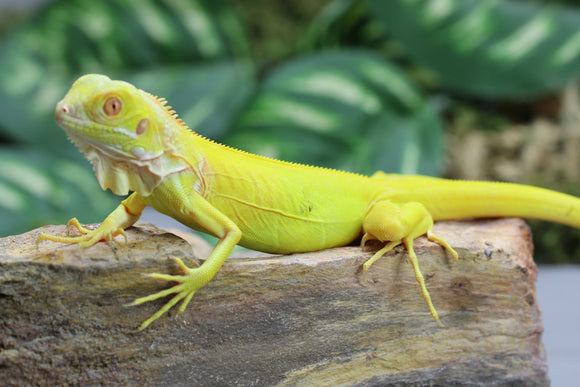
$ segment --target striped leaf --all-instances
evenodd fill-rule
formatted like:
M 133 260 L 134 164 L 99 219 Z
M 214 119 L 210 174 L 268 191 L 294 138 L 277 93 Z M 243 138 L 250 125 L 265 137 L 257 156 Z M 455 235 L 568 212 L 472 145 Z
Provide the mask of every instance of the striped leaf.
M 129 73 L 125 75 L 119 75 L 117 79 L 123 79 L 146 91 L 165 98 L 178 113 L 179 115 L 191 129 L 215 140 L 221 140 L 240 111 L 247 103 L 255 88 L 255 82 L 252 67 L 247 62 L 225 61 L 218 61 L 211 64 L 200 64 L 195 66 L 181 67 L 164 67 Z
M 431 70 L 443 87 L 467 95 L 492 98 L 521 98 L 543 94 L 558 88 L 580 75 L 580 11 L 562 6 L 512 0 L 369 0 L 372 15 L 382 22 L 392 36 L 400 42 L 411 57 Z
M 230 58 L 248 55 L 248 48 L 241 26 L 231 12 L 231 8 L 220 3 L 207 0 L 113 0 L 92 1 L 75 0 L 61 0 L 47 6 L 33 17 L 29 22 L 6 37 L 0 49 L 0 129 L 13 138 L 21 141 L 48 144 L 60 149 L 64 143 L 61 136 L 55 136 L 52 114 L 55 104 L 79 74 L 95 72 L 109 74 L 161 66 L 181 65 L 202 61 Z
M 40 149 L 30 148 L 10 148 L 2 147 L 0 153 L 0 236 L 22 232 L 34 227 L 38 227 L 47 223 L 61 223 L 75 216 L 85 222 L 99 222 L 117 205 L 113 197 L 100 189 L 92 172 L 87 168 L 68 158 L 60 157 Z
M 323 49 L 331 47 L 358 46 L 363 46 L 369 48 L 382 48 L 387 40 L 386 30 L 385 26 L 374 18 L 370 11 L 369 5 L 366 0 L 335 0 L 328 3 L 316 17 L 311 22 L 309 27 L 301 41 L 301 45 L 304 49 L 309 50 Z
M 441 138 L 441 124 L 433 111 L 425 102 L 423 97 L 407 79 L 404 74 L 382 57 L 369 51 L 352 50 L 331 52 L 307 56 L 289 62 L 274 71 L 268 76 L 259 89 L 256 97 L 238 119 L 231 134 L 227 139 L 230 144 L 250 151 L 272 157 L 368 173 L 378 169 L 401 172 L 435 174 L 439 165 Z M 384 156 L 393 150 L 404 158 L 409 157 L 415 161 L 403 165 L 392 158 Z M 412 156 L 404 152 L 414 152 Z

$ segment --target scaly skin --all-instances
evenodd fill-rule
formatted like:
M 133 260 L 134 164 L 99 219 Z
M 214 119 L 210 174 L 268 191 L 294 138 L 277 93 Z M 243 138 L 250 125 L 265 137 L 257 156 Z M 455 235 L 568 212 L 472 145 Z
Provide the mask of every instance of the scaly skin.
M 80 244 L 84 248 L 119 234 L 137 221 L 144 208 L 148 205 L 190 227 L 217 236 L 219 240 L 208 259 L 199 268 L 189 268 L 175 257 L 184 274 L 177 276 L 155 273 L 150 277 L 177 282 L 173 287 L 134 301 L 136 305 L 173 294 L 173 299 L 138 328 L 145 328 L 180 301 L 178 312 L 182 312 L 195 293 L 213 278 L 236 244 L 271 253 L 293 253 L 319 250 L 348 244 L 362 236 L 362 244 L 375 238 L 386 245 L 364 264 L 365 271 L 378 259 L 400 243 L 405 245 L 424 298 L 434 319 L 442 325 L 426 288 L 413 247 L 413 241 L 423 235 L 440 244 L 457 260 L 457 253 L 443 240 L 433 234 L 433 220 L 499 216 L 516 216 L 542 219 L 580 227 L 580 199 L 545 189 L 513 184 L 457 181 L 419 176 L 392 175 L 378 172 L 372 177 L 279 161 L 250 154 L 215 143 L 189 130 L 165 102 L 125 82 L 112 80 L 102 75 L 85 75 L 77 80 L 55 110 L 56 121 L 91 162 L 100 185 L 119 195 L 131 194 L 94 230 L 86 230 L 75 218 L 68 223 L 81 231 L 81 237 L 65 237 L 43 234 L 38 239 Z

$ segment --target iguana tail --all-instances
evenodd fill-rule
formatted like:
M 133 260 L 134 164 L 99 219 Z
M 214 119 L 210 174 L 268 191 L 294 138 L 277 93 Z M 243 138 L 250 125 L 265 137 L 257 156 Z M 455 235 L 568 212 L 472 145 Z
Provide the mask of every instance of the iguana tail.
M 414 201 L 421 202 L 428 210 L 435 220 L 445 220 L 467 218 L 492 217 L 518 217 L 538 219 L 560 223 L 580 228 L 580 198 L 550 190 L 531 186 L 508 183 L 468 181 L 460 181 L 440 179 L 429 179 L 422 184 L 420 179 L 398 181 L 397 185 L 413 185 L 402 189 L 400 200 L 405 202 Z

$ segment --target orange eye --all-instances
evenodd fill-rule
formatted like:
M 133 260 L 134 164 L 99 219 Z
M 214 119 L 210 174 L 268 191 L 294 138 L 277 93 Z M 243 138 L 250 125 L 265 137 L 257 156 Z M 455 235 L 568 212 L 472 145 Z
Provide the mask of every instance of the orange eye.
M 122 108 L 122 104 L 121 100 L 116 97 L 112 97 L 108 98 L 103 106 L 104 113 L 108 116 L 114 116 L 120 113 L 120 112 Z

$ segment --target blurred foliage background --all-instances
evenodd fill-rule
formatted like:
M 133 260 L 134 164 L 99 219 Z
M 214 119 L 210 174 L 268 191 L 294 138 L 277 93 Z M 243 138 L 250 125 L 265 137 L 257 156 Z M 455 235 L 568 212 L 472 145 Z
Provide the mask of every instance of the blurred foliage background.
M 89 165 L 53 121 L 53 108 L 77 77 L 85 73 L 104 73 L 166 98 L 191 128 L 217 141 L 267 156 L 370 174 L 378 169 L 397 173 L 437 175 L 453 178 L 486 179 L 535 184 L 580 196 L 580 99 L 577 81 L 580 72 L 580 10 L 576 1 L 474 0 L 295 0 L 279 1 L 257 0 L 67 0 L 45 1 L 35 7 L 15 7 L 4 0 L 0 4 L 0 236 L 15 234 L 49 223 L 63 223 L 75 215 L 85 223 L 101 221 L 120 200 L 99 188 Z M 573 228 L 532 221 L 539 262 L 580 262 L 580 232 Z

